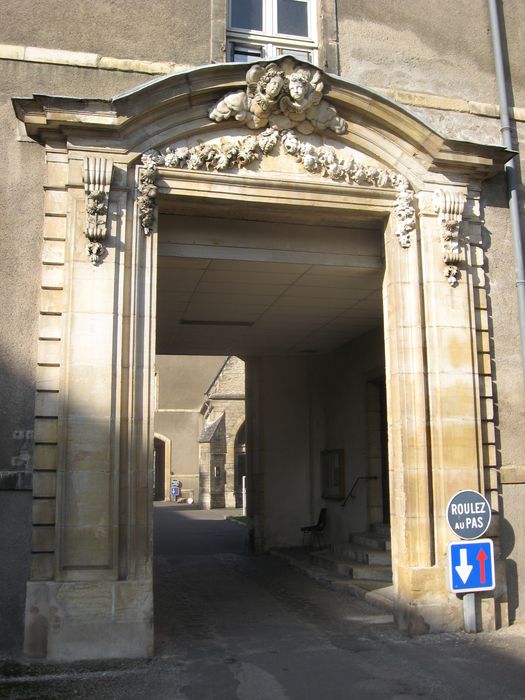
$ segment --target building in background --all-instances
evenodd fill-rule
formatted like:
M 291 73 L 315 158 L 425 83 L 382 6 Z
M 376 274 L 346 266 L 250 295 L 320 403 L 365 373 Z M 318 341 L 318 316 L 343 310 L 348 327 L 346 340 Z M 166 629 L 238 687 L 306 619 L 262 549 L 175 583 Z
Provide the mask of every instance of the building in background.
M 243 506 L 243 479 L 246 475 L 245 396 L 244 362 L 236 357 L 228 357 L 206 392 L 206 398 L 201 410 L 204 421 L 203 429 L 199 437 L 199 501 L 202 506 L 208 508 L 238 508 Z
M 154 424 L 154 500 L 175 500 L 182 502 L 190 501 L 205 508 L 242 507 L 242 477 L 245 473 L 245 440 L 242 433 L 245 420 L 244 398 L 244 362 L 235 357 L 158 356 L 155 362 L 156 390 L 156 404 Z M 176 482 L 177 494 L 171 495 L 172 480 Z

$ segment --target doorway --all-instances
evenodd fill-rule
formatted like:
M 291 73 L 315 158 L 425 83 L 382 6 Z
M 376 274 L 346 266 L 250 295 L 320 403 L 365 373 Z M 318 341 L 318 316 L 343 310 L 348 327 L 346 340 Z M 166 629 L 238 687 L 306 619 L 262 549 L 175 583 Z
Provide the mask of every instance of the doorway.
M 154 438 L 154 447 L 153 462 L 154 468 L 153 491 L 153 501 L 161 501 L 165 500 L 165 486 L 164 488 L 166 466 L 165 461 L 165 443 L 158 438 Z
M 254 547 L 264 551 L 273 546 L 293 546 L 302 543 L 301 527 L 315 517 L 323 503 L 321 488 L 321 453 L 327 449 L 344 448 L 347 483 L 355 473 L 367 473 L 365 432 L 353 417 L 366 414 L 366 396 L 360 388 L 363 376 L 377 365 L 384 371 L 383 309 L 381 292 L 384 272 L 383 222 L 374 218 L 358 219 L 343 211 L 312 213 L 309 208 L 268 207 L 236 201 L 235 213 L 214 198 L 179 197 L 162 199 L 157 246 L 158 253 L 156 355 L 240 356 L 246 363 L 246 425 L 237 435 L 232 473 L 232 506 L 241 506 L 242 474 L 247 473 L 249 511 Z M 205 508 L 228 505 L 222 498 L 227 477 L 224 467 L 228 431 L 221 412 L 217 410 L 201 438 L 200 496 Z M 357 527 L 366 528 L 366 489 L 353 509 L 334 508 L 330 536 L 341 539 Z M 213 499 L 212 482 L 220 485 L 221 500 Z M 210 502 L 204 502 L 205 480 L 210 481 Z
M 246 498 L 246 478 L 247 474 L 246 467 L 246 422 L 244 421 L 236 434 L 234 451 L 235 453 L 234 481 L 235 485 L 235 503 L 236 507 L 246 509 L 245 496 Z

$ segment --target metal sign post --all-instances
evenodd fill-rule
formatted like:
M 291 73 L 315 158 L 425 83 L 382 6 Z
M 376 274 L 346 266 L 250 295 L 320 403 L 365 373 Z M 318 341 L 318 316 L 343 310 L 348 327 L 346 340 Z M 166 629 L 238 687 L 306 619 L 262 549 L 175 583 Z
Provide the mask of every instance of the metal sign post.
M 449 544 L 449 575 L 450 591 L 457 593 L 472 593 L 493 590 L 495 586 L 493 541 L 488 539 L 471 542 L 453 542 Z
M 446 514 L 449 527 L 460 539 L 472 541 L 458 541 L 449 543 L 448 550 L 449 574 L 449 586 L 451 591 L 463 595 L 464 628 L 466 632 L 478 632 L 476 592 L 488 591 L 495 589 L 494 549 L 492 539 L 478 539 L 488 530 L 491 520 L 491 510 L 487 499 L 476 491 L 465 490 L 458 493 L 450 499 Z
M 171 486 L 170 487 L 170 496 L 172 501 L 176 501 L 180 494 L 180 488 L 181 484 L 180 480 L 177 479 L 173 477 L 171 477 L 170 482 Z

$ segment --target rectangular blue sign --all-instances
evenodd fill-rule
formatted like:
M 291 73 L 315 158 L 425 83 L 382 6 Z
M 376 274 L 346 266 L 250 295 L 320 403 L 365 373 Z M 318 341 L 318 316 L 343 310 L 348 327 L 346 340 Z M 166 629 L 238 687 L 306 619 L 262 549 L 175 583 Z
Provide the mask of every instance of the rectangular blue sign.
M 449 543 L 448 549 L 449 559 L 449 575 L 450 591 L 458 593 L 477 592 L 495 589 L 494 554 L 492 540 L 486 539 L 485 540 L 465 541 Z

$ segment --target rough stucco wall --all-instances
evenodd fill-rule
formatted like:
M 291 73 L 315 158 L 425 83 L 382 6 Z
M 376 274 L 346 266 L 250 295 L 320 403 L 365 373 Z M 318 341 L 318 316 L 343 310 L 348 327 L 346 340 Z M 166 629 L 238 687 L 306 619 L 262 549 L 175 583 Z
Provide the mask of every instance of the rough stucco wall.
M 369 86 L 402 88 L 485 101 L 494 101 L 496 96 L 490 37 L 488 33 L 488 12 L 485 0 L 474 0 L 466 5 L 455 0 L 447 0 L 437 3 L 433 0 L 405 0 L 395 5 L 387 0 L 338 0 L 340 55 L 342 75 L 350 80 Z
M 155 413 L 155 432 L 163 435 L 171 440 L 171 473 L 177 476 L 198 473 L 198 439 L 201 427 L 201 417 L 199 413 L 179 413 L 172 412 L 168 413 Z
M 525 576 L 525 543 L 523 535 L 525 531 L 525 512 L 523 506 L 525 499 L 525 484 L 511 484 L 503 486 L 502 490 L 504 502 L 504 521 L 502 529 L 502 551 L 506 558 L 506 570 L 510 620 L 525 623 L 525 584 L 523 580 Z
M 503 4 L 504 8 L 504 15 L 502 18 L 502 29 L 503 33 L 506 37 L 506 41 L 512 84 L 513 101 L 516 106 L 525 104 L 525 66 L 523 60 L 523 47 L 525 40 L 525 3 L 521 0 L 504 0 Z
M 495 358 L 494 376 L 497 411 L 497 423 L 500 435 L 500 462 L 502 466 L 524 463 L 523 448 L 523 426 L 525 422 L 525 405 L 519 339 L 518 312 L 512 234 L 508 215 L 506 185 L 502 175 L 483 188 L 484 241 L 488 259 L 487 268 L 491 303 L 490 318 Z
M 57 49 L 97 53 L 105 56 L 140 59 L 155 61 L 162 60 L 191 64 L 208 63 L 210 56 L 210 0 L 157 0 L 146 5 L 141 2 L 125 0 L 93 0 L 88 3 L 83 0 L 70 0 L 66 3 L 47 0 L 35 3 L 30 0 L 20 0 L 16 3 L 0 0 L 0 13 L 3 28 L 0 32 L 0 42 Z
M 490 324 L 495 359 L 494 370 L 494 383 L 498 460 L 501 467 L 525 464 L 523 445 L 523 427 L 525 423 L 525 391 L 519 341 L 518 309 L 512 233 L 507 208 L 507 192 L 504 177 L 500 176 L 483 189 L 484 240 L 488 258 L 487 266 L 491 305 Z M 502 487 L 503 503 L 502 550 L 507 559 L 507 569 L 510 619 L 525 619 L 525 545 L 523 521 L 523 496 L 525 489 L 524 484 L 507 484 Z M 525 231 L 525 216 L 521 226 Z M 525 139 L 525 128 L 521 136 Z

